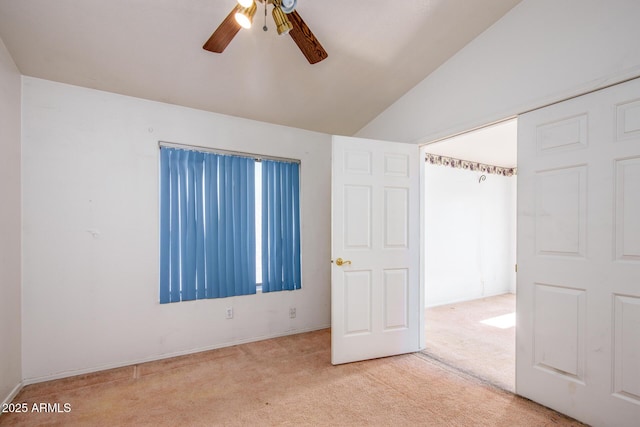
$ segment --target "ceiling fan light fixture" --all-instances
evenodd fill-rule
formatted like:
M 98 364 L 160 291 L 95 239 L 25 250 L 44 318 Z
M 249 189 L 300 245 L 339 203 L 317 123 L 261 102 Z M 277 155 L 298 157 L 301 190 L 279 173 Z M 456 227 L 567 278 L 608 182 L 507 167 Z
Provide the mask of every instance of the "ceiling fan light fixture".
M 240 8 L 240 10 L 235 14 L 235 18 L 238 24 L 244 28 L 250 28 L 252 24 L 253 18 L 256 12 L 257 8 L 255 2 L 252 2 L 251 6 L 247 7 Z
M 254 0 L 238 0 L 238 4 L 244 8 L 248 8 L 253 4 L 255 3 Z
M 272 13 L 273 18 L 276 25 L 276 30 L 277 28 L 278 35 L 282 35 L 286 34 L 293 28 L 292 24 L 279 6 L 274 6 Z

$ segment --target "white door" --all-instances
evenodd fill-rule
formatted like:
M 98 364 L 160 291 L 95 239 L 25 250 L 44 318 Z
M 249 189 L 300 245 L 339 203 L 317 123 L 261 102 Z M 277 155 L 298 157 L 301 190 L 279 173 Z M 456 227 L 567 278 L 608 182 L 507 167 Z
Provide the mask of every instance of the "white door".
M 423 322 L 420 285 L 420 263 L 419 146 L 413 145 L 333 136 L 332 212 L 332 364 L 338 364 L 411 352 L 420 350 L 424 327 Z
M 516 392 L 521 395 L 595 426 L 637 426 L 640 421 L 640 80 L 635 80 L 522 115 L 518 120 L 518 246 Z

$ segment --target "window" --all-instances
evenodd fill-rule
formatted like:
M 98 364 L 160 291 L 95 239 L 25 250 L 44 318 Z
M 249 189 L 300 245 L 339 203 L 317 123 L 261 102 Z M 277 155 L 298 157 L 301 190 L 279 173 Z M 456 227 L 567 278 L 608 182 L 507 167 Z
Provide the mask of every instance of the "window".
M 257 162 L 254 158 L 162 146 L 160 150 L 160 302 L 165 303 L 189 300 L 254 294 L 259 283 L 263 292 L 300 289 L 301 285 L 300 257 L 299 166 L 297 162 L 266 159 Z

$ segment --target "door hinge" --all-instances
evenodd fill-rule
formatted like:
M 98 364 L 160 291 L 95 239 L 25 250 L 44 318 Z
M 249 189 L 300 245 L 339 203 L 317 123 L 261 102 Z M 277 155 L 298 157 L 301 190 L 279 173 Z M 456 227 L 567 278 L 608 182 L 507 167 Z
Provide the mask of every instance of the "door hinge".
M 515 271 L 517 274 L 518 270 L 518 266 L 519 265 L 515 264 Z

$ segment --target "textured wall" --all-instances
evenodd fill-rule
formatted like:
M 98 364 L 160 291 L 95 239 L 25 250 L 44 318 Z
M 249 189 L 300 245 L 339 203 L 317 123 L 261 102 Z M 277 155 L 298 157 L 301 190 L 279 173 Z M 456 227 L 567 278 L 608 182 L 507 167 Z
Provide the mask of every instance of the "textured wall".
M 23 152 L 24 182 L 24 378 L 29 382 L 286 334 L 327 327 L 330 323 L 330 185 L 331 136 L 195 110 L 25 77 L 24 82 Z M 158 226 L 158 141 L 301 159 L 302 290 L 159 305 L 158 291 L 159 249 Z M 234 307 L 234 319 L 225 320 L 225 307 Z M 297 307 L 297 318 L 289 319 L 289 307 Z
M 426 307 L 468 300 L 515 291 L 515 250 L 516 178 L 478 172 L 444 166 L 427 164 L 425 168 L 425 282 Z

